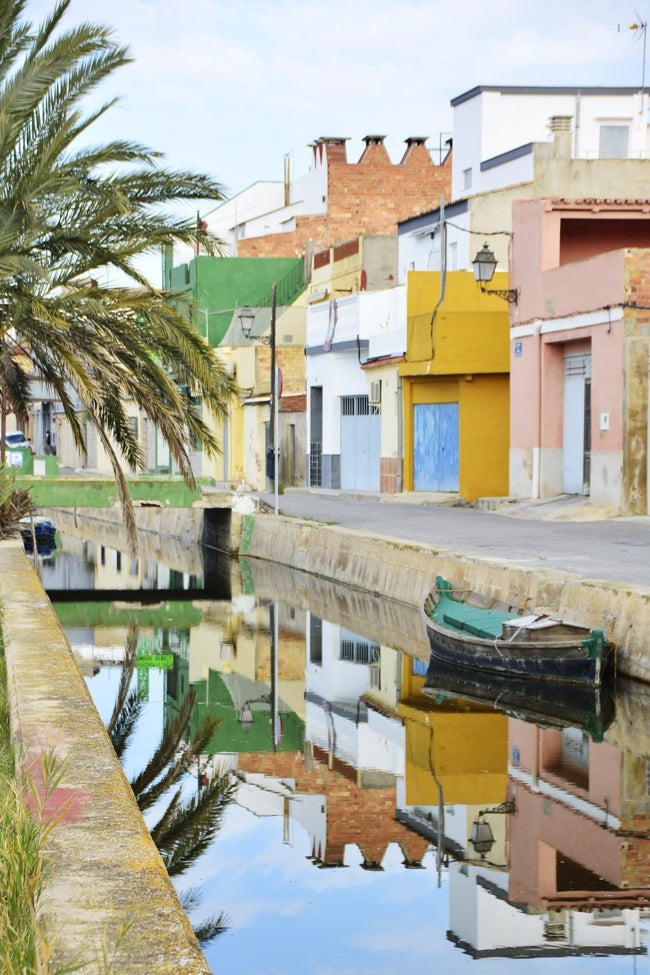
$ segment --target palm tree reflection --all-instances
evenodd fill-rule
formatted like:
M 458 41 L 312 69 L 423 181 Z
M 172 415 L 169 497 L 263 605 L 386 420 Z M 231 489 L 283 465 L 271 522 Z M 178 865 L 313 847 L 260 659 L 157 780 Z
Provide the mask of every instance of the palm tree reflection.
M 226 808 L 235 798 L 237 782 L 227 770 L 218 770 L 208 779 L 199 775 L 200 758 L 218 728 L 220 720 L 208 714 L 188 741 L 185 737 L 196 700 L 196 693 L 192 688 L 183 700 L 173 720 L 165 730 L 156 749 L 144 768 L 130 783 L 139 807 L 143 813 L 159 803 L 166 802 L 161 815 L 149 831 L 162 857 L 170 877 L 179 877 L 192 866 L 210 845 L 221 826 Z M 136 662 L 139 630 L 134 624 L 127 634 L 125 658 L 113 712 L 106 728 L 118 758 L 122 762 L 145 703 L 143 695 L 131 686 Z M 227 928 L 227 915 L 221 912 L 204 920 L 193 929 L 203 947 Z M 178 892 L 181 904 L 188 914 L 198 906 L 201 894 L 195 887 Z M 181 780 L 194 766 L 197 771 L 197 792 L 188 798 Z

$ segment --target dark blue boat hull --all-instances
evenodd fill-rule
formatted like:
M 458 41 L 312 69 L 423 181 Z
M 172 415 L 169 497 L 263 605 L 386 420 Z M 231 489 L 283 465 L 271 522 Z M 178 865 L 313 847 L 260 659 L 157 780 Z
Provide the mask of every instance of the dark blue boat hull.
M 489 674 L 518 678 L 598 685 L 605 679 L 613 661 L 613 654 L 608 651 L 606 655 L 593 657 L 573 651 L 561 654 L 529 648 L 520 655 L 510 652 L 495 650 L 492 642 L 459 638 L 438 628 L 434 629 L 427 619 L 427 628 L 432 656 L 449 665 Z

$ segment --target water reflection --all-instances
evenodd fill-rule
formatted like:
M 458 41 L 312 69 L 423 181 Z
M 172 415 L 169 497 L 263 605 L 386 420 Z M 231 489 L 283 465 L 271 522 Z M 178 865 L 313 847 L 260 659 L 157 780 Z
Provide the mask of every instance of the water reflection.
M 69 603 L 57 607 L 100 709 L 107 708 L 130 624 L 138 622 L 137 685 L 148 698 L 152 737 L 169 725 L 191 687 L 197 694 L 192 729 L 209 713 L 220 721 L 190 784 L 195 791 L 212 763 L 226 764 L 238 781 L 237 798 L 212 846 L 186 879 L 202 887 L 205 902 L 228 912 L 231 928 L 206 951 L 213 969 L 240 972 L 382 971 L 400 965 L 416 975 L 440 964 L 460 973 L 482 958 L 482 971 L 506 957 L 517 973 L 534 958 L 553 958 L 554 971 L 600 972 L 617 964 L 627 969 L 646 951 L 650 898 L 649 687 L 618 681 L 615 709 L 610 695 L 564 695 L 472 685 L 441 669 L 429 670 L 426 633 L 418 612 L 282 568 L 253 562 L 228 564 L 230 598 L 165 602 L 160 605 Z

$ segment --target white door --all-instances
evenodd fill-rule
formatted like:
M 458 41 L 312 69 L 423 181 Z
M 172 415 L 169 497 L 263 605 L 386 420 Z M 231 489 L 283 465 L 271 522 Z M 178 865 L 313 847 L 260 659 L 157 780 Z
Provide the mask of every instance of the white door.
M 591 356 L 587 354 L 566 356 L 564 362 L 563 442 L 563 492 L 570 494 L 584 494 L 589 492 L 589 467 L 590 439 L 589 435 L 590 405 Z

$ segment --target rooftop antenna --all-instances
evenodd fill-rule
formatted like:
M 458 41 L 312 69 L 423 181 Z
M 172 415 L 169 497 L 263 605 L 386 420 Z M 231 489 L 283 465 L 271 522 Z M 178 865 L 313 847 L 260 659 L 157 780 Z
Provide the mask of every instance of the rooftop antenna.
M 634 31 L 634 39 L 637 40 L 642 37 L 643 41 L 643 58 L 642 77 L 641 94 L 645 94 L 645 79 L 646 57 L 647 21 L 643 21 L 637 11 L 635 11 L 637 19 L 635 23 L 629 25 L 629 29 Z

